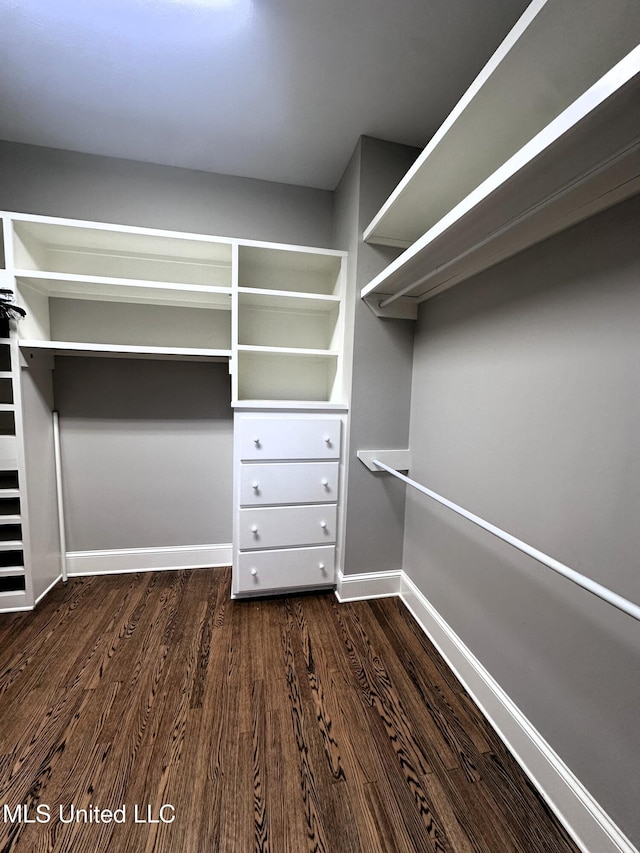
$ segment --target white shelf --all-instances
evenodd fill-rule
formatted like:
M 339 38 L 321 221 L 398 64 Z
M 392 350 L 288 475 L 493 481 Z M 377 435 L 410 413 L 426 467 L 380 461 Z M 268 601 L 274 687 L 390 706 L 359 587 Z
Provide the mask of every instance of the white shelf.
M 0 540 L 0 551 L 23 550 L 23 544 L 22 540 L 8 540 L 4 541 Z
M 17 488 L 10 489 L 0 489 L 0 504 L 2 499 L 15 498 L 20 498 L 20 490 Z M 0 516 L 1 519 L 4 516 Z M 19 516 L 15 517 L 19 519 Z
M 17 524 L 21 523 L 21 515 L 0 515 L 0 526 L 4 525 Z M 5 497 L 5 493 L 0 491 L 0 498 Z M 19 494 L 14 495 L 19 497 Z M 19 490 L 13 490 L 17 492 Z
M 236 402 L 241 403 L 245 400 L 265 400 L 268 407 L 273 401 L 321 402 L 342 402 L 339 387 L 338 364 L 338 353 L 316 350 L 259 347 L 238 347 L 238 390 Z
M 221 239 L 148 229 L 123 227 L 76 221 L 14 215 L 13 244 L 14 266 L 18 269 L 90 276 L 94 275 L 204 285 L 231 285 L 231 242 Z
M 231 356 L 231 350 L 166 347 L 123 346 L 119 345 L 54 341 L 20 340 L 19 345 L 24 354 L 28 355 L 28 350 L 46 350 L 58 355 L 83 355 L 130 358 L 177 359 L 196 359 L 210 361 L 227 361 Z M 1 498 L 5 492 L 0 492 Z
M 16 577 L 25 576 L 25 570 L 23 566 L 17 567 L 6 567 L 0 568 L 0 577 L 7 576 Z M 16 594 L 12 591 L 8 591 L 4 593 L 0 593 L 0 596 L 4 594 Z M 15 592 L 21 592 L 20 590 Z
M 361 291 L 361 296 L 384 306 L 386 295 L 406 296 L 420 302 L 640 190 L 640 127 L 637 118 L 640 107 L 640 47 L 637 47 L 441 219 Z
M 240 288 L 321 295 L 340 295 L 342 281 L 341 276 L 342 263 L 345 256 L 343 252 L 305 250 L 271 246 L 267 247 L 239 245 L 238 282 Z
M 250 345 L 238 345 L 238 352 L 270 354 L 288 356 L 294 356 L 313 359 L 337 358 L 339 354 L 338 350 L 315 349 L 310 348 L 288 347 L 256 346 Z
M 588 11 L 574 0 L 534 0 L 437 132 L 363 234 L 365 241 L 407 248 L 572 103 L 638 44 L 640 31 L 640 5 L 618 0 L 589 4 Z
M 340 296 L 313 293 L 239 287 L 238 292 L 244 304 L 254 307 L 269 309 L 270 308 L 278 308 L 284 310 L 314 312 L 327 312 L 340 305 L 341 300 Z
M 246 399 L 232 401 L 232 407 L 239 410 L 259 410 L 272 409 L 282 411 L 309 411 L 324 410 L 348 412 L 348 405 L 344 402 L 334 402 L 311 400 L 291 401 L 293 400 Z
M 108 301 L 188 307 L 208 308 L 222 310 L 231 310 L 231 288 L 199 285 L 192 285 L 175 282 L 160 282 L 98 276 L 88 276 L 46 272 L 33 272 L 22 270 L 16 270 L 15 275 L 19 287 L 27 286 L 45 297 L 58 298 L 71 297 L 85 300 Z

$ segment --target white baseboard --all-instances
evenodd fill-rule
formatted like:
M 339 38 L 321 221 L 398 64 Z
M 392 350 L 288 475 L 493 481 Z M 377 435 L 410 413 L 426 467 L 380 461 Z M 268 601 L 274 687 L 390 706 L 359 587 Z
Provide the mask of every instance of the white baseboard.
M 218 567 L 231 565 L 232 557 L 232 544 L 216 545 L 188 546 L 67 552 L 66 556 L 68 576 L 77 576 L 149 571 L 173 570 Z
M 340 602 L 354 601 L 399 595 L 401 582 L 402 570 L 391 571 L 353 575 L 346 575 L 338 571 L 335 594 Z
M 39 594 L 35 600 L 35 604 L 34 606 L 38 604 L 53 588 L 62 578 L 62 575 L 58 575 L 48 586 L 48 587 Z
M 540 793 L 584 853 L 638 853 L 637 849 L 621 831 L 465 644 L 403 571 L 339 576 L 336 594 L 341 602 L 392 595 L 399 595 L 422 629 L 436 647 Z

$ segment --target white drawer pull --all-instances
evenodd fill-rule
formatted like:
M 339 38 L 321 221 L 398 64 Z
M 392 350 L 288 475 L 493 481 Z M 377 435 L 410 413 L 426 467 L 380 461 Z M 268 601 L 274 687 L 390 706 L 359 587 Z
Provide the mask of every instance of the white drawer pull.
M 325 570 L 325 564 L 321 562 L 318 565 L 319 568 L 324 574 Z
M 253 440 L 254 445 L 257 447 L 261 446 L 260 445 L 260 438 L 258 437 L 254 437 Z
M 253 481 L 252 484 L 252 488 L 253 490 L 258 491 L 259 487 L 259 483 L 257 481 Z
M 252 576 L 256 576 L 257 574 L 257 570 L 254 566 L 254 568 L 251 568 L 250 573 Z
M 328 479 L 326 478 L 322 478 L 321 483 L 324 488 L 328 487 Z
M 326 529 L 327 527 L 327 522 L 323 520 L 323 521 L 320 522 L 320 526 L 322 529 Z
M 257 534 L 258 530 L 258 526 L 254 524 L 254 525 L 251 526 L 251 531 L 253 534 Z
M 328 445 L 330 446 L 331 444 L 331 438 L 329 435 L 325 435 L 324 438 L 324 442 Z

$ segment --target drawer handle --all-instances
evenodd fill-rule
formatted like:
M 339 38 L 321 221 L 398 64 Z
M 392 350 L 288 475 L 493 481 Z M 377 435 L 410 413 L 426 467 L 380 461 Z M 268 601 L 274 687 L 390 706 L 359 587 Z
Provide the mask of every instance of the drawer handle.
M 254 525 L 251 526 L 251 531 L 253 534 L 257 534 L 258 532 L 258 526 L 254 524 Z
M 253 481 L 252 484 L 252 488 L 254 491 L 258 491 L 259 489 L 259 484 L 257 481 Z
M 325 573 L 325 564 L 322 562 L 321 561 L 318 565 L 319 568 L 321 572 Z
M 321 483 L 323 487 L 327 488 L 328 486 L 328 480 L 325 476 L 325 478 L 322 478 Z
M 327 435 L 325 435 L 324 437 L 324 441 L 329 447 L 331 444 L 331 436 Z
M 326 529 L 327 527 L 327 522 L 323 520 L 323 521 L 320 522 L 320 526 L 322 529 Z
M 253 440 L 254 445 L 257 447 L 259 447 L 261 442 L 259 437 L 254 437 Z
M 255 568 L 251 568 L 250 573 L 252 576 L 256 576 L 257 574 L 257 569 Z

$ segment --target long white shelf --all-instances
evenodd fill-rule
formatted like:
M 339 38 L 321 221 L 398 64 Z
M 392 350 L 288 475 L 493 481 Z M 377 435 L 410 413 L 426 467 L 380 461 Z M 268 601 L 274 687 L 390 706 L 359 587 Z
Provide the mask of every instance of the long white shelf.
M 231 358 L 231 350 L 166 347 L 135 346 L 55 341 L 27 340 L 21 339 L 18 343 L 24 354 L 29 350 L 46 350 L 58 355 L 86 355 L 108 357 L 167 359 L 177 360 L 182 359 L 225 362 Z
M 6 567 L 0 568 L 0 577 L 7 576 L 25 576 L 25 570 L 23 566 L 17 566 L 15 567 Z M 8 591 L 8 594 L 16 594 L 12 591 Z M 15 591 L 19 593 L 23 591 Z
M 404 248 L 408 247 L 580 96 L 640 42 L 640 4 L 617 0 L 589 4 L 588 9 L 574 0 L 534 0 L 529 6 L 364 232 L 364 239 L 370 242 Z
M 15 274 L 18 284 L 28 286 L 44 296 L 62 298 L 69 297 L 89 300 L 122 302 L 231 310 L 231 287 L 192 285 L 180 283 L 139 280 L 111 277 L 22 270 L 16 270 Z
M 376 311 L 383 314 L 390 303 L 402 297 L 417 303 L 423 301 L 510 256 L 619 201 L 640 190 L 640 50 L 638 46 L 450 211 L 361 291 Z

